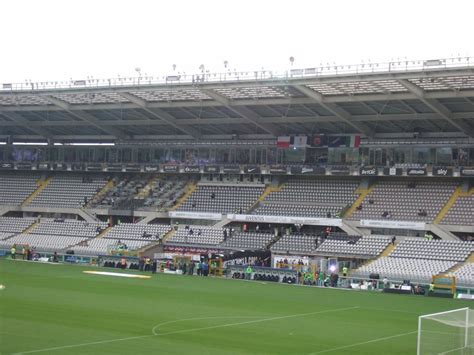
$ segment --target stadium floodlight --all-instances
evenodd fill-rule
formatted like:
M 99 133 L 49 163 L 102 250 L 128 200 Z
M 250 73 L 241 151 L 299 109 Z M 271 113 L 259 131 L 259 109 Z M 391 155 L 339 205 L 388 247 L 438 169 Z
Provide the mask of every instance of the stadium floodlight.
M 417 355 L 438 354 L 471 354 L 474 349 L 474 311 L 469 308 L 462 308 L 460 309 L 419 316 L 418 328 Z

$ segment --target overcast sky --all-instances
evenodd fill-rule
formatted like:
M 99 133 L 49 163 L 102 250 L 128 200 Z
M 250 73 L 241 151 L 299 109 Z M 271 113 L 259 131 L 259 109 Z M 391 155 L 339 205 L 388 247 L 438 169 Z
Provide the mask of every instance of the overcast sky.
M 155 76 L 170 74 L 175 63 L 177 72 L 196 73 L 201 63 L 212 72 L 223 72 L 225 59 L 231 69 L 244 70 L 264 68 L 268 70 L 286 69 L 289 65 L 289 57 L 294 56 L 294 68 L 314 67 L 322 63 L 352 64 L 364 61 L 389 61 L 396 58 L 421 59 L 474 55 L 474 0 L 429 1 L 339 0 L 316 1 L 210 0 L 127 0 L 1 0 L 0 8 L 2 31 L 0 49 L 0 83 L 23 82 L 27 79 L 42 81 L 111 77 L 136 75 L 135 68 L 140 68 L 142 73 Z

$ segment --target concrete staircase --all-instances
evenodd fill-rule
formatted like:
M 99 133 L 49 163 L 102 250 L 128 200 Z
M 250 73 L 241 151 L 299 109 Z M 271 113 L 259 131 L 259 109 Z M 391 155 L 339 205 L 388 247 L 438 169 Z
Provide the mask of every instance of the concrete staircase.
M 355 193 L 359 193 L 359 196 L 353 204 L 345 213 L 343 217 L 346 218 L 350 217 L 356 209 L 356 207 L 360 205 L 367 196 L 374 188 L 376 184 L 377 183 L 373 183 L 370 187 L 366 189 L 362 188 L 355 189 Z
M 45 179 L 42 178 L 40 179 L 36 182 L 37 186 L 37 189 L 29 196 L 22 202 L 21 206 L 23 207 L 27 205 L 32 202 L 34 198 L 46 188 L 51 181 L 53 177 L 49 177 Z
M 474 253 L 470 253 L 472 254 L 463 262 L 458 263 L 446 271 L 444 274 L 447 274 L 452 273 L 456 271 L 466 264 L 473 263 L 474 263 Z
M 462 187 L 458 186 L 448 200 L 441 210 L 439 212 L 435 218 L 433 222 L 433 223 L 438 224 L 439 224 L 457 200 L 460 195 L 461 197 L 462 191 Z
M 39 223 L 37 222 L 35 222 L 27 228 L 22 232 L 20 233 L 25 234 L 29 234 L 31 230 L 33 230 Z
M 389 256 L 393 251 L 396 247 L 397 246 L 390 243 L 384 250 L 377 258 Z
M 274 192 L 278 192 L 281 191 L 284 186 L 284 183 L 281 184 L 277 186 L 273 185 L 271 185 L 267 186 L 254 204 L 246 211 L 247 213 L 251 212 L 260 206 L 260 205 L 265 199 L 268 195 Z
M 138 256 L 143 255 L 151 257 L 153 256 L 153 253 L 160 252 L 162 252 L 163 248 L 163 242 L 167 240 L 177 232 L 175 231 L 173 227 L 171 230 L 164 235 L 161 241 L 154 241 L 147 245 L 137 250 L 137 254 Z
M 155 176 L 147 182 L 147 183 L 143 188 L 135 197 L 135 198 L 140 199 L 145 199 L 149 194 L 149 193 L 157 183 L 160 179 L 160 177 L 159 176 Z
M 186 191 L 183 196 L 182 196 L 178 199 L 176 204 L 170 209 L 170 211 L 177 210 L 192 194 L 197 188 L 197 183 L 195 182 L 190 182 L 186 187 Z
M 112 179 L 109 181 L 108 181 L 106 185 L 102 187 L 103 188 L 92 197 L 84 208 L 90 208 L 92 204 L 92 202 L 98 201 L 104 197 L 109 190 L 113 187 L 114 187 L 114 183 Z
M 106 228 L 99 233 L 95 238 L 103 238 L 112 228 L 113 227 L 108 227 Z

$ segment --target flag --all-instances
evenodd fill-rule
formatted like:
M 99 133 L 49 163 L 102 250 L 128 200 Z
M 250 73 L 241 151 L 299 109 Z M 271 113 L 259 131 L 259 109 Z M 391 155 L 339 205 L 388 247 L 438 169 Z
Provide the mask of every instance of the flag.
M 360 140 L 361 142 L 360 135 L 352 135 L 350 141 L 350 147 L 357 148 L 360 146 Z
M 306 146 L 307 144 L 307 136 L 295 136 L 294 138 L 293 136 L 292 143 L 293 147 L 297 148 L 301 148 Z
M 288 149 L 290 145 L 290 140 L 291 140 L 290 136 L 279 136 L 277 139 L 277 148 L 279 148 Z

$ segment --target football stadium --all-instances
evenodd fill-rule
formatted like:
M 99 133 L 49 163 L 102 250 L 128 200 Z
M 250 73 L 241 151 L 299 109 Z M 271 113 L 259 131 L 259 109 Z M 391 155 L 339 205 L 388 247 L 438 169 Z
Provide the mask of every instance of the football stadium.
M 134 75 L 99 78 L 88 76 L 59 80 L 0 80 L 0 354 L 447 354 L 474 354 L 474 91 L 474 57 L 459 55 L 348 64 L 324 63 L 298 67 L 296 58 L 288 55 L 288 67 L 281 70 L 240 70 L 225 61 L 221 70 L 211 70 L 203 63 L 191 73 L 176 68 L 164 75 L 150 75 L 136 67 Z

